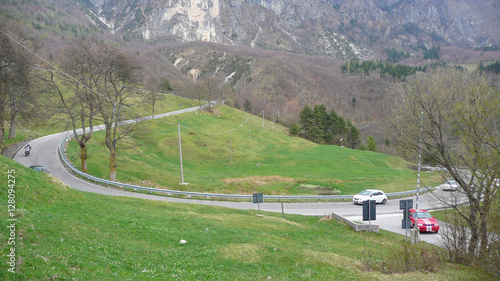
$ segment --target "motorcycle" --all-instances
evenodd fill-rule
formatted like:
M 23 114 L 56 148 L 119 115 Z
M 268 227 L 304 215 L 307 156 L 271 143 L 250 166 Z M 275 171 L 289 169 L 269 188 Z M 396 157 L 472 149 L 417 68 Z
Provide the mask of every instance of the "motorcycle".
M 26 149 L 25 151 L 25 155 L 26 157 L 30 154 L 30 150 Z

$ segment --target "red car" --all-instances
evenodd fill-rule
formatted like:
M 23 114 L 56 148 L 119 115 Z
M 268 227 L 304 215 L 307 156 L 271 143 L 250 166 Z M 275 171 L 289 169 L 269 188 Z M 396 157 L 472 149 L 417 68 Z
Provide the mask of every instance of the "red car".
M 417 222 L 417 226 L 420 232 L 438 232 L 439 230 L 439 224 L 437 220 L 427 211 L 422 209 L 417 210 L 413 209 L 409 209 L 410 213 L 411 228 L 414 228 L 415 221 L 414 216 L 414 212 L 416 217 Z

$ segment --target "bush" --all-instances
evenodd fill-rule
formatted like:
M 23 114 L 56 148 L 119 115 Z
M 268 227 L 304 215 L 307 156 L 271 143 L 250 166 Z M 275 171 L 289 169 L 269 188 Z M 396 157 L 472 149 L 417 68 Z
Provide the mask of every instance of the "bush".
M 387 273 L 398 273 L 415 272 L 419 271 L 424 272 L 435 272 L 439 270 L 444 260 L 442 251 L 441 254 L 438 249 L 432 246 L 421 243 L 412 245 L 405 243 L 400 247 L 398 247 L 396 251 L 391 251 L 391 254 L 388 259 L 382 261 L 380 265 L 380 271 Z
M 379 259 L 375 259 L 370 251 L 368 254 L 368 259 L 365 255 L 364 264 L 365 270 L 374 271 L 379 271 L 386 274 L 390 274 L 414 272 L 437 272 L 446 260 L 443 258 L 445 253 L 440 249 L 434 246 L 422 243 L 411 245 L 402 241 L 402 245 L 394 250 L 389 250 L 390 254 L 386 257 L 383 256 Z
M 300 130 L 299 126 L 294 122 L 295 123 L 292 123 L 289 129 L 289 135 L 292 136 L 297 136 L 299 134 Z

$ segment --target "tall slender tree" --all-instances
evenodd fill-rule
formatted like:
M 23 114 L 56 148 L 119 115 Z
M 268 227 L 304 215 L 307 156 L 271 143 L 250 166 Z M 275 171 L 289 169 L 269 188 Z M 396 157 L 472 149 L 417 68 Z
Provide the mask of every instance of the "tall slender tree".
M 457 213 L 456 222 L 448 225 L 450 231 L 443 232 L 445 244 L 452 258 L 467 264 L 476 263 L 487 267 L 490 272 L 500 275 L 500 266 L 498 259 L 500 252 L 500 226 L 493 218 L 497 215 L 499 202 L 500 174 L 500 94 L 499 87 L 477 74 L 450 69 L 435 71 L 417 77 L 407 84 L 402 95 L 398 94 L 397 106 L 390 120 L 398 144 L 406 150 L 421 153 L 422 157 L 427 158 L 444 167 L 443 177 L 453 177 L 460 186 L 460 194 L 466 197 L 465 205 L 458 204 L 456 200 L 449 200 L 455 193 L 443 197 L 437 194 L 436 198 L 449 204 Z
M 70 123 L 73 133 L 75 139 L 80 148 L 80 154 L 81 170 L 87 173 L 87 163 L 88 153 L 87 144 L 92 137 L 94 129 L 94 123 L 96 116 L 100 110 L 101 104 L 99 94 L 102 88 L 102 81 L 104 77 L 104 72 L 100 65 L 101 57 L 99 44 L 94 40 L 76 40 L 70 44 L 64 52 L 65 56 L 62 62 L 62 67 L 66 74 L 70 75 L 72 80 L 65 76 L 60 76 L 56 73 L 50 70 L 48 80 L 54 88 L 59 101 L 55 106 L 55 110 L 67 117 L 65 120 Z
M 132 93 L 131 86 L 135 83 L 139 82 L 141 78 L 140 70 L 141 68 L 117 49 L 109 45 L 101 45 L 102 56 L 100 62 L 103 72 L 102 86 L 101 93 L 98 97 L 100 101 L 100 115 L 105 126 L 105 142 L 110 154 L 110 180 L 115 181 L 117 168 L 116 155 L 117 145 L 118 141 L 131 132 L 134 126 L 122 126 L 121 122 L 125 120 L 126 116 L 127 99 Z

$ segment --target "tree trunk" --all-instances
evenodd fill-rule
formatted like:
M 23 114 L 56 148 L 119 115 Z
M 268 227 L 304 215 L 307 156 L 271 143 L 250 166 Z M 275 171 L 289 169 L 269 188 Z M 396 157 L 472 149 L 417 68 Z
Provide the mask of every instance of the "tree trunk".
M 0 110 L 0 143 L 2 143 L 4 139 L 5 130 L 4 119 L 5 119 L 4 110 L 2 110 L 4 109 Z
M 479 256 L 482 258 L 486 257 L 488 253 L 488 245 L 489 241 L 488 234 L 488 221 L 490 216 L 488 214 L 490 213 L 491 203 L 491 199 L 489 192 L 486 192 L 481 210 L 480 211 L 480 222 L 479 235 L 481 240 Z
M 10 121 L 9 135 L 8 138 L 11 139 L 15 139 L 16 137 L 16 132 L 17 127 L 15 114 L 13 112 L 13 114 Z
M 479 255 L 480 258 L 483 258 L 487 256 L 488 246 L 488 236 L 487 225 L 488 225 L 487 221 L 485 217 L 481 216 L 480 229 L 479 233 L 481 241 Z
M 4 138 L 5 130 L 5 120 L 6 116 L 4 108 L 6 97 L 5 99 L 4 93 L 1 92 L 2 88 L 0 83 L 0 143 L 3 142 Z
M 81 170 L 82 172 L 87 173 L 87 149 L 85 144 L 80 144 L 81 152 Z
M 470 228 L 470 238 L 467 251 L 468 255 L 472 258 L 476 255 L 476 251 L 479 240 L 479 235 L 477 221 L 477 206 L 470 206 L 469 224 Z
M 117 167 L 116 162 L 116 148 L 113 146 L 109 148 L 110 152 L 110 175 L 109 179 L 112 181 L 116 181 L 116 171 Z

